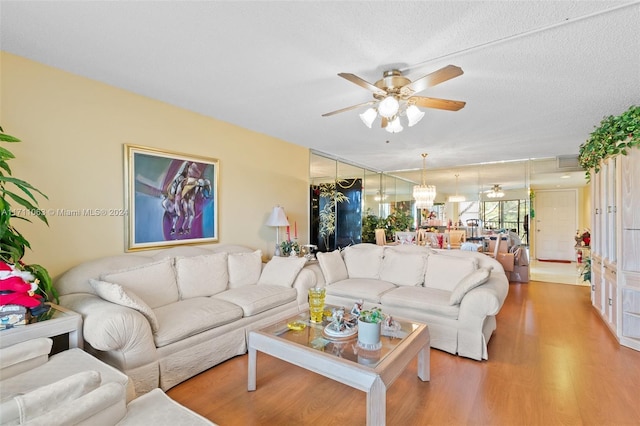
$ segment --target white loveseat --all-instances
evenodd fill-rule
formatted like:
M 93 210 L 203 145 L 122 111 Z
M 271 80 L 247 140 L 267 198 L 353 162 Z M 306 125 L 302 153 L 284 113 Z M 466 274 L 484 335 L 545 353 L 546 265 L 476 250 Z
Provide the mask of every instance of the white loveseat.
M 305 258 L 275 258 L 263 265 L 260 251 L 233 245 L 217 245 L 212 248 L 181 246 L 160 251 L 118 255 L 86 262 L 70 269 L 56 280 L 55 285 L 60 294 L 60 304 L 82 315 L 85 350 L 127 374 L 132 379 L 138 396 L 159 387 L 165 390 L 223 361 L 246 352 L 248 332 L 308 308 L 308 289 L 315 285 L 316 277 L 311 271 L 303 270 Z
M 317 254 L 318 264 L 307 269 L 315 269 L 319 286 L 326 286 L 326 303 L 350 308 L 356 300 L 363 299 L 365 308 L 379 306 L 385 314 L 412 319 L 429 325 L 431 339 L 431 347 L 477 360 L 488 359 L 487 345 L 496 325 L 495 316 L 501 308 L 508 292 L 509 283 L 500 263 L 481 253 L 457 250 L 435 250 L 425 247 L 413 245 L 383 246 L 365 243 L 347 247 L 341 251 Z

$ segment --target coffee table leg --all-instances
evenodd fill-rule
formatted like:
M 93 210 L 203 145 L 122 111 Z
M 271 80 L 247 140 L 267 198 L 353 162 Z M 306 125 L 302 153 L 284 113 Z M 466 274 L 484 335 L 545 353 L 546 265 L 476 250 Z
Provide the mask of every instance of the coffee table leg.
M 255 349 L 249 347 L 248 350 L 248 391 L 256 391 L 256 376 L 257 358 L 257 354 Z
M 430 345 L 426 345 L 418 354 L 418 377 L 423 381 L 430 381 Z
M 386 419 L 386 386 L 378 375 L 372 386 L 367 393 L 366 403 L 367 413 L 366 422 L 367 426 L 378 426 L 385 425 Z

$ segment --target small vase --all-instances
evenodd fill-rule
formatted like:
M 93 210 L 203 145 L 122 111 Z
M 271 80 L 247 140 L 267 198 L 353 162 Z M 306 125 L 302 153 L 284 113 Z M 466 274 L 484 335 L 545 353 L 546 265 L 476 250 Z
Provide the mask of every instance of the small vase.
M 358 318 L 358 345 L 364 349 L 375 350 L 381 347 L 380 335 L 381 337 L 381 323 L 370 323 L 362 321 Z

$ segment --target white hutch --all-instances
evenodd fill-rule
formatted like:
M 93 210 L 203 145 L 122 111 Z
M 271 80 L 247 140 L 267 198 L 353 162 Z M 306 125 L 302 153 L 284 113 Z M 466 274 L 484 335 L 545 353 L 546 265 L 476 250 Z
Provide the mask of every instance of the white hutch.
M 591 257 L 592 261 L 591 290 L 592 304 L 620 343 L 636 350 L 640 350 L 640 149 L 632 148 L 624 155 L 619 155 L 609 158 L 602 163 L 599 173 L 591 172 L 592 222 Z

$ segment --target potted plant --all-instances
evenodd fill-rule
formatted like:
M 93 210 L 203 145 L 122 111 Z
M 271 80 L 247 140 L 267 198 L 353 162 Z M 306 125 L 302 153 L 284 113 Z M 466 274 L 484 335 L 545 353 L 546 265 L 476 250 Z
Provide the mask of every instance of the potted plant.
M 296 256 L 300 254 L 300 248 L 298 242 L 294 240 L 286 240 L 281 243 L 281 251 L 283 256 L 292 256 L 290 255 Z
M 380 345 L 381 328 L 382 322 L 384 319 L 384 315 L 378 306 L 368 310 L 362 310 L 358 318 L 358 344 L 367 349 L 379 349 Z
M 578 158 L 581 166 L 586 172 L 587 181 L 590 180 L 592 170 L 597 174 L 600 169 L 600 163 L 605 159 L 611 156 L 619 154 L 626 155 L 628 149 L 640 146 L 640 106 L 631 106 L 628 110 L 618 116 L 609 116 L 604 118 L 599 125 L 590 135 L 589 139 L 580 145 Z
M 12 176 L 12 171 L 7 162 L 16 157 L 8 150 L 0 145 L 0 259 L 18 270 L 29 272 L 35 277 L 38 287 L 35 292 L 40 295 L 46 300 L 58 302 L 58 295 L 52 283 L 51 277 L 45 268 L 37 264 L 27 264 L 22 261 L 26 248 L 31 249 L 30 243 L 18 230 L 13 224 L 17 221 L 31 222 L 30 218 L 34 217 L 43 222 L 48 226 L 48 222 L 43 210 L 40 209 L 35 193 L 47 199 L 46 195 L 25 181 Z M 18 143 L 20 139 L 6 134 L 0 126 L 0 141 L 7 143 Z

